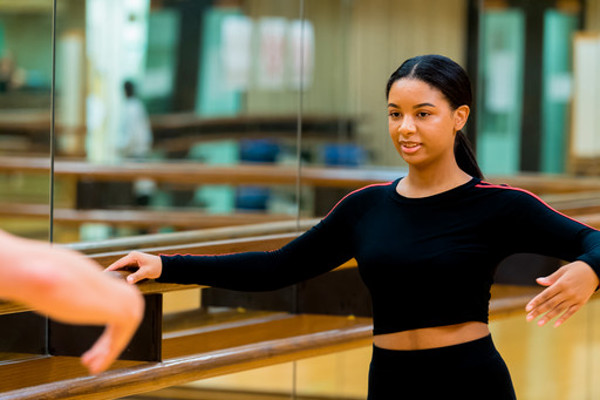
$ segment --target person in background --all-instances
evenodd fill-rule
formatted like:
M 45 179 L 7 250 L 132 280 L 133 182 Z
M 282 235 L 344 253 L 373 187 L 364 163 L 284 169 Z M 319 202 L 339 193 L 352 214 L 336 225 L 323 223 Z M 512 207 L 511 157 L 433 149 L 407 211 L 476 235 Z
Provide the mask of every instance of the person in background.
M 125 100 L 123 104 L 123 110 L 120 136 L 117 142 L 117 147 L 121 157 L 126 158 L 142 159 L 148 156 L 152 148 L 153 138 L 149 118 L 145 108 L 140 99 L 136 97 L 135 86 L 132 81 L 124 81 L 123 87 L 125 96 Z
M 120 158 L 142 161 L 150 156 L 153 142 L 153 137 L 149 118 L 143 103 L 136 95 L 135 85 L 132 81 L 126 80 L 123 86 L 125 96 L 125 100 L 123 106 L 121 129 L 120 135 L 117 141 L 117 148 Z M 139 179 L 134 182 L 133 190 L 136 198 L 137 205 L 145 206 L 149 204 L 151 196 L 155 189 L 155 184 L 152 180 L 146 179 Z
M 21 238 L 0 230 L 0 298 L 27 305 L 37 312 L 63 323 L 91 325 L 106 325 L 104 332 L 90 349 L 82 355 L 81 362 L 92 375 L 105 371 L 122 352 L 137 329 L 143 317 L 144 303 L 143 298 L 139 291 L 122 280 L 103 273 L 99 265 L 83 255 L 70 250 L 54 247 L 47 243 Z

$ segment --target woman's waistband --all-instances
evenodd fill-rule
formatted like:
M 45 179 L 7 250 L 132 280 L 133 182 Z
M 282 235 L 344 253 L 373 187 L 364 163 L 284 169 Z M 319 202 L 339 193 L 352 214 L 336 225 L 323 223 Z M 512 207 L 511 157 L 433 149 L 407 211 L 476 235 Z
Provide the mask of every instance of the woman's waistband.
M 453 345 L 426 349 L 408 350 L 402 350 L 386 349 L 373 345 L 373 359 L 377 359 L 384 362 L 387 360 L 396 362 L 400 359 L 404 359 L 404 361 L 410 362 L 413 358 L 421 361 L 429 359 L 433 360 L 441 358 L 454 358 L 463 357 L 467 354 L 477 354 L 482 355 L 497 352 L 492 340 L 491 333 L 481 338 L 466 342 Z

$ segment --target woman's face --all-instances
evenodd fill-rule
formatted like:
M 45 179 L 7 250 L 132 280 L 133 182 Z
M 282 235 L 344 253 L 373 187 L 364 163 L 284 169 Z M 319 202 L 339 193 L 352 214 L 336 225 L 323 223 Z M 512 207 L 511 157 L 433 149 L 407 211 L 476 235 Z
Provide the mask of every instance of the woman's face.
M 397 150 L 405 161 L 410 165 L 418 167 L 425 167 L 440 162 L 454 161 L 454 142 L 456 131 L 460 130 L 465 124 L 469 114 L 469 107 L 465 105 L 453 110 L 448 101 L 441 91 L 420 80 L 405 78 L 397 81 L 391 87 L 388 98 L 388 119 L 390 135 Z

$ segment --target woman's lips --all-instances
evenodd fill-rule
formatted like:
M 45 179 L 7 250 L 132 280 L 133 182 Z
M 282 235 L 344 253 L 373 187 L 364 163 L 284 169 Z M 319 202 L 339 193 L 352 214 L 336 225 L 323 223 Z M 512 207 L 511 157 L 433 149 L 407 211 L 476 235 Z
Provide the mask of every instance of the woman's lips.
M 421 148 L 421 144 L 420 143 L 408 142 L 401 142 L 401 148 L 403 152 L 408 154 L 412 154 L 416 152 Z

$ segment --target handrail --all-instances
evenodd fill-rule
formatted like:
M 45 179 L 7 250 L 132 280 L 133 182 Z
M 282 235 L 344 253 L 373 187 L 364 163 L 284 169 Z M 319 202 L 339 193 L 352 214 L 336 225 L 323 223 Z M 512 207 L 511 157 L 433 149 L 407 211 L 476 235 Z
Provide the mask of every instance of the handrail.
M 190 335 L 163 340 L 163 361 L 159 363 L 116 364 L 116 368 L 97 376 L 88 376 L 76 365 L 80 362 L 76 358 L 55 357 L 5 367 L 14 374 L 43 369 L 48 372 L 36 377 L 44 383 L 21 388 L 0 393 L 1 399 L 98 399 L 115 398 L 149 391 L 209 377 L 331 353 L 368 345 L 371 337 L 372 327 L 370 319 L 309 315 L 292 315 L 270 322 L 257 324 L 256 329 L 250 331 L 248 325 L 243 327 Z M 60 376 L 69 378 L 56 381 Z M 0 365 L 0 375 L 4 368 Z
M 207 131 L 207 127 L 228 127 L 230 131 L 234 127 L 240 127 L 246 132 L 248 126 L 273 125 L 287 125 L 295 128 L 297 121 L 297 115 L 256 115 L 236 116 L 235 118 L 227 117 L 201 117 L 194 113 L 172 113 L 168 114 L 159 114 L 150 116 L 153 131 L 167 131 L 171 133 L 173 130 L 185 128 L 202 128 Z M 320 124 L 333 123 L 338 124 L 340 120 L 349 121 L 356 121 L 358 118 L 338 115 L 309 115 L 305 118 L 308 124 Z
M 100 180 L 132 181 L 142 178 L 148 178 L 160 182 L 190 184 L 235 184 L 294 185 L 296 181 L 297 169 L 292 167 L 267 164 L 254 164 L 219 166 L 190 162 L 126 162 L 116 165 L 95 164 L 83 160 L 57 159 L 55 163 L 55 173 L 57 177 L 77 177 Z M 406 168 L 376 167 L 348 168 L 306 166 L 302 171 L 302 185 L 318 187 L 344 188 L 359 187 L 374 183 L 391 181 L 406 174 Z M 600 191 L 600 178 L 590 177 L 529 173 L 510 176 L 497 175 L 486 178 L 492 182 L 505 183 L 532 191 L 539 194 L 550 193 L 561 193 L 583 191 Z M 43 157 L 12 157 L 2 156 L 0 160 L 0 172 L 49 172 L 48 159 Z
M 278 166 L 270 164 L 252 164 L 223 166 L 209 165 L 197 162 L 124 162 L 117 165 L 95 164 L 81 160 L 57 159 L 54 164 L 54 176 L 116 181 L 133 181 L 143 178 L 173 184 L 250 184 L 273 185 L 296 185 L 297 168 L 289 166 Z M 358 187 L 375 182 L 384 182 L 391 181 L 405 174 L 405 170 L 397 168 L 328 168 L 307 166 L 302 169 L 302 184 L 317 187 Z M 23 157 L 0 157 L 0 172 L 45 173 L 49 172 L 47 158 Z
M 72 243 L 63 245 L 65 247 L 88 254 L 101 253 L 123 250 L 131 250 L 164 246 L 179 245 L 209 241 L 284 233 L 290 232 L 305 231 L 319 222 L 318 217 L 296 221 L 281 221 L 230 227 L 225 227 L 158 234 L 150 234 L 97 241 Z
M 266 251 L 275 249 L 284 245 L 299 235 L 301 232 L 293 232 L 240 238 L 224 240 L 219 240 L 187 244 L 173 245 L 139 249 L 142 251 L 153 254 L 158 254 L 162 253 L 171 254 L 175 253 L 198 254 L 217 254 L 232 253 L 248 251 Z M 103 266 L 106 267 L 119 258 L 127 254 L 129 252 L 120 250 L 116 251 L 89 255 L 89 257 Z
M 573 215 L 590 214 L 600 212 L 600 191 L 593 190 L 595 191 L 589 191 L 573 192 L 552 194 L 548 194 L 541 196 L 543 200 L 550 204 L 553 208 L 557 209 L 566 214 L 573 216 Z
M 143 209 L 139 208 L 121 209 L 88 209 L 54 208 L 53 219 L 55 224 L 63 224 L 80 225 L 84 223 L 102 223 L 110 225 L 121 225 L 143 227 L 150 227 L 169 226 L 186 229 L 203 229 L 227 226 L 236 226 L 294 219 L 291 215 L 254 212 L 240 212 L 225 214 L 211 214 L 198 209 L 183 208 L 163 209 Z M 0 216 L 27 218 L 48 218 L 48 206 L 44 204 L 12 204 L 0 203 Z

